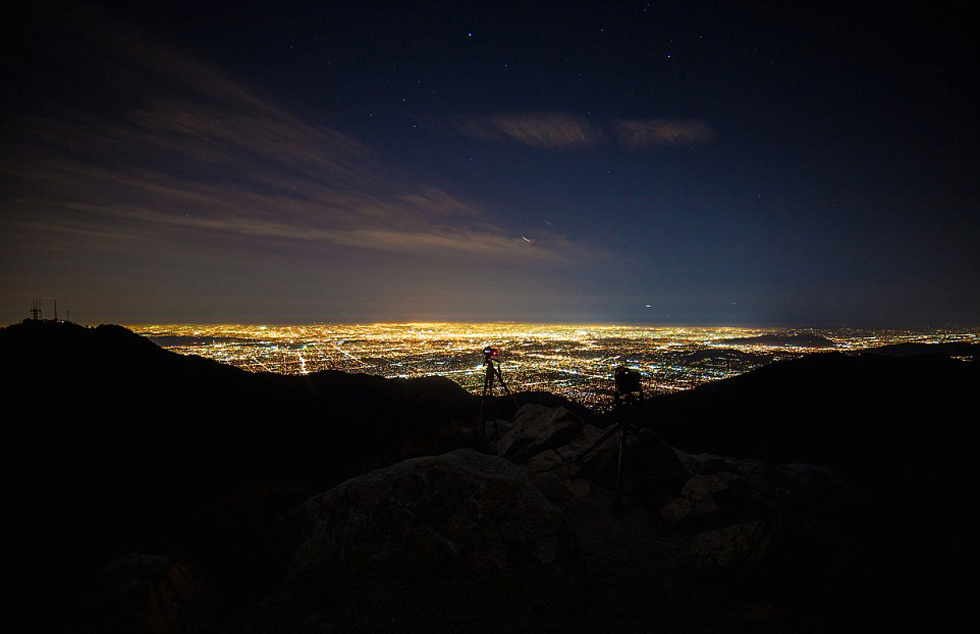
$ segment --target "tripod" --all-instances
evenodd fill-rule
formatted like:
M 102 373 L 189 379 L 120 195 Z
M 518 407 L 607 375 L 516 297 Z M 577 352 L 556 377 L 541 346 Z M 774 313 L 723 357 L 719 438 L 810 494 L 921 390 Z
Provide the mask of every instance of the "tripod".
M 576 456 L 575 460 L 579 467 L 583 465 L 586 457 L 614 434 L 618 432 L 618 455 L 616 477 L 616 497 L 612 507 L 615 515 L 620 516 L 625 513 L 625 505 L 622 499 L 624 472 L 626 460 L 626 435 L 636 435 L 638 429 L 633 420 L 636 407 L 643 400 L 640 374 L 620 365 L 615 372 L 614 410 L 615 422 L 594 442 Z
M 513 398 L 503 378 L 499 365 L 499 350 L 490 346 L 486 346 L 483 350 L 486 370 L 482 396 L 480 410 L 480 421 L 481 427 L 485 420 L 485 416 L 486 406 L 488 399 L 492 402 L 494 389 L 494 382 L 496 378 L 505 393 Z M 496 421 L 494 421 L 494 440 L 496 440 Z

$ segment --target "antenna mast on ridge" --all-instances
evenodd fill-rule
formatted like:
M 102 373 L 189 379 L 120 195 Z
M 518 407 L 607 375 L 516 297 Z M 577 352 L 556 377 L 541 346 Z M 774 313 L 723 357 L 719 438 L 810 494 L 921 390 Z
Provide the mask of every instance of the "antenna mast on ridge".
M 32 299 L 32 302 L 30 310 L 31 320 L 38 321 L 44 320 L 43 315 L 43 304 L 50 301 L 52 306 L 53 313 L 53 317 L 52 321 L 58 321 L 57 302 L 56 298 L 50 297 L 44 297 L 39 299 Z

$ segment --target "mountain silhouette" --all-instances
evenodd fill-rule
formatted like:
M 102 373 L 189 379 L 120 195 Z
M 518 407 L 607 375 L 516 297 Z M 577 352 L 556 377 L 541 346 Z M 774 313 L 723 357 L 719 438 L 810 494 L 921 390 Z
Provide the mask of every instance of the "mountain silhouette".
M 202 358 L 171 353 L 122 327 L 29 321 L 0 329 L 0 345 L 14 373 L 5 380 L 9 411 L 15 414 L 7 436 L 19 475 L 10 495 L 21 522 L 12 524 L 13 570 L 20 584 L 65 615 L 71 631 L 234 631 L 262 614 L 260 631 L 277 631 L 278 617 L 322 619 L 321 585 L 289 586 L 287 569 L 296 570 L 274 535 L 306 500 L 330 490 L 330 511 L 316 528 L 294 518 L 296 534 L 331 534 L 331 516 L 355 523 L 360 512 L 392 514 L 411 522 L 349 554 L 371 562 L 372 553 L 390 553 L 391 575 L 339 593 L 368 603 L 336 608 L 349 619 L 373 615 L 374 584 L 395 592 L 404 578 L 420 578 L 452 591 L 436 570 L 407 576 L 401 563 L 417 556 L 389 540 L 399 533 L 425 542 L 433 561 L 459 560 L 441 534 L 460 544 L 475 543 L 443 514 L 466 511 L 470 523 L 490 512 L 521 535 L 522 514 L 512 515 L 509 500 L 483 496 L 477 502 L 452 496 L 482 496 L 485 478 L 473 465 L 498 473 L 514 471 L 503 457 L 483 460 L 495 447 L 475 432 L 480 400 L 445 378 L 395 379 L 328 371 L 301 376 L 248 372 Z M 962 422 L 975 418 L 979 366 L 959 347 L 810 354 L 683 392 L 646 399 L 634 414 L 641 432 L 628 454 L 637 487 L 632 526 L 596 505 L 612 500 L 608 474 L 589 486 L 575 475 L 574 457 L 616 414 L 598 414 L 547 393 L 522 393 L 496 401 L 495 411 L 507 421 L 530 420 L 519 405 L 538 404 L 536 424 L 561 425 L 561 433 L 527 435 L 549 440 L 522 464 L 542 491 L 563 503 L 562 512 L 578 536 L 560 542 L 570 554 L 581 539 L 582 552 L 548 570 L 581 570 L 577 593 L 596 583 L 595 598 L 603 607 L 560 621 L 566 631 L 590 631 L 614 623 L 624 632 L 660 623 L 667 631 L 745 632 L 758 619 L 731 612 L 768 605 L 769 632 L 785 627 L 814 631 L 860 607 L 870 575 L 900 603 L 930 605 L 956 593 L 943 583 L 921 586 L 921 579 L 941 579 L 967 539 L 968 506 L 961 503 L 971 466 L 952 449 L 963 441 Z M 394 602 L 408 610 L 472 624 L 473 614 L 455 612 L 420 587 Z M 551 503 L 522 498 L 544 523 L 560 519 Z M 515 601 L 504 585 L 489 596 L 467 595 L 484 609 L 495 601 Z M 529 497 L 529 481 L 507 479 L 505 488 Z M 391 491 L 396 500 L 377 507 L 369 491 Z M 518 538 L 483 527 L 505 549 Z M 511 627 L 529 616 L 513 605 L 506 618 Z M 336 545 L 343 552 L 367 538 L 352 534 Z M 594 463 L 615 465 L 613 444 Z M 553 542 L 521 542 L 525 554 Z M 481 576 L 499 569 L 479 558 Z M 539 574 L 521 564 L 506 574 Z M 462 490 L 452 468 L 471 480 Z M 796 611 L 788 621 L 773 604 Z M 425 622 L 408 625 L 404 631 L 425 631 Z M 478 621 L 486 632 L 495 621 L 489 617 Z M 732 568 L 732 546 L 743 563 Z
M 903 356 L 924 355 L 942 355 L 956 357 L 969 358 L 975 360 L 980 356 L 980 344 L 964 342 L 928 343 L 907 342 L 871 348 L 861 352 L 867 354 L 899 357 Z
M 922 433 L 938 438 L 955 430 L 955 422 L 977 412 L 976 388 L 980 385 L 980 365 L 936 354 L 895 357 L 876 354 L 847 355 L 835 352 L 806 355 L 802 358 L 771 364 L 747 373 L 647 401 L 644 415 L 646 424 L 663 434 L 668 443 L 684 450 L 756 458 L 773 462 L 806 461 L 825 465 L 858 482 L 868 482 L 879 470 L 869 458 L 878 453 L 891 456 L 919 453 Z
M 780 347 L 830 348 L 837 347 L 835 342 L 822 336 L 809 333 L 771 333 L 752 337 L 730 338 L 717 340 L 715 344 L 732 345 L 756 345 Z

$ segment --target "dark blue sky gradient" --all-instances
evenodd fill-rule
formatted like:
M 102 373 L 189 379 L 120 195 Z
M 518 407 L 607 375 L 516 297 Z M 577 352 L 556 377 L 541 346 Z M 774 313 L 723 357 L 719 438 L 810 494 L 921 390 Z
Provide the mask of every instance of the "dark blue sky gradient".
M 233 3 L 161 2 L 149 7 L 107 1 L 87 3 L 23 3 L 4 20 L 2 156 L 0 190 L 0 314 L 6 324 L 26 316 L 31 298 L 52 296 L 82 322 L 296 322 L 459 319 L 825 326 L 980 325 L 980 216 L 976 20 L 962 3 L 758 3 L 724 2 L 522 3 Z

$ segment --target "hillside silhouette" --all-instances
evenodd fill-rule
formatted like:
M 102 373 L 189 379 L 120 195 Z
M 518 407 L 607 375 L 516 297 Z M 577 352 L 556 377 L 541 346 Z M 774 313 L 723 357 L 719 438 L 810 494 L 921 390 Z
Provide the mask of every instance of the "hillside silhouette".
M 380 631 L 388 618 L 400 619 L 399 631 L 433 631 L 436 625 L 470 631 L 561 629 L 565 631 L 833 631 L 847 621 L 886 617 L 865 594 L 870 586 L 891 592 L 892 599 L 928 605 L 958 596 L 946 583 L 921 586 L 922 579 L 942 578 L 966 539 L 967 510 L 961 503 L 970 464 L 949 450 L 961 441 L 960 422 L 975 419 L 978 364 L 936 353 L 822 353 L 769 365 L 744 375 L 646 401 L 635 414 L 641 432 L 629 441 L 629 516 L 611 514 L 616 443 L 608 443 L 582 467 L 573 458 L 615 420 L 546 393 L 522 393 L 494 404 L 504 426 L 498 443 L 481 436 L 475 423 L 481 401 L 446 378 L 396 379 L 328 371 L 302 376 L 250 373 L 203 358 L 173 354 L 121 327 L 27 321 L 0 330 L 0 345 L 15 373 L 5 381 L 10 410 L 17 414 L 8 439 L 27 484 L 14 487 L 13 503 L 31 522 L 14 528 L 16 571 L 42 602 L 57 606 L 75 632 L 295 631 L 314 621 L 325 630 Z M 377 516 L 345 542 L 329 527 Z M 284 553 L 308 553 L 307 558 L 347 562 L 343 577 L 331 577 L 331 566 Z M 535 554 L 559 549 L 543 569 Z M 505 553 L 510 569 L 486 562 Z M 437 571 L 456 568 L 457 585 Z M 392 597 L 387 606 L 373 604 L 380 595 Z M 374 536 L 374 525 L 395 527 Z M 371 501 L 397 500 L 390 508 Z
M 822 336 L 809 333 L 770 333 L 752 337 L 743 337 L 720 339 L 714 343 L 726 345 L 755 345 L 785 347 L 832 348 L 836 346 L 835 342 Z
M 901 356 L 870 350 L 860 354 L 820 353 L 769 365 L 726 380 L 714 382 L 648 402 L 644 416 L 671 444 L 688 451 L 757 458 L 768 461 L 808 461 L 828 466 L 858 482 L 867 483 L 878 471 L 877 465 L 867 459 L 877 451 L 896 456 L 921 450 L 920 434 L 927 430 L 950 432 L 954 420 L 968 419 L 977 412 L 976 388 L 980 385 L 980 365 L 954 359 L 938 353 Z

